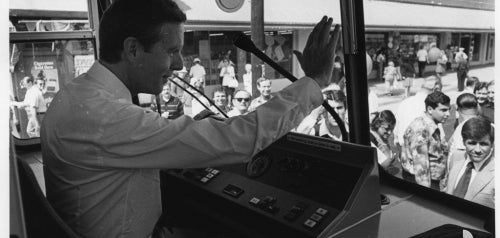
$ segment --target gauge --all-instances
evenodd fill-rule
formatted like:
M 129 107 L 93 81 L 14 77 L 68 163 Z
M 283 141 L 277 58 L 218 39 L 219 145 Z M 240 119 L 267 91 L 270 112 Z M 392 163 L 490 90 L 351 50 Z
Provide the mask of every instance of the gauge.
M 269 155 L 266 153 L 260 153 L 251 159 L 251 161 L 247 163 L 246 170 L 247 175 L 250 177 L 258 177 L 264 174 L 269 168 L 271 163 L 271 159 Z

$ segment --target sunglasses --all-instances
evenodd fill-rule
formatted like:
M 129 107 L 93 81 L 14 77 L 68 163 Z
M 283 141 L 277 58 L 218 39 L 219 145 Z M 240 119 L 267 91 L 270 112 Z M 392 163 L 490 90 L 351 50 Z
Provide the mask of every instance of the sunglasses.
M 242 100 L 246 102 L 249 102 L 250 100 L 250 98 L 235 98 L 235 100 L 239 101 L 237 102 L 242 102 Z

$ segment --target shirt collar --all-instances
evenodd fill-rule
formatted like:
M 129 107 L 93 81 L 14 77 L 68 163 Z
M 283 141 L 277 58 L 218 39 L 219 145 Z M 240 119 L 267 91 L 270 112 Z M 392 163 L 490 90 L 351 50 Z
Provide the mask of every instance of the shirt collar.
M 424 112 L 424 117 L 423 115 L 424 120 L 429 127 L 430 131 L 433 132 L 437 129 L 438 129 L 438 125 L 435 122 L 431 115 L 430 115 L 426 112 Z
M 117 98 L 124 99 L 128 102 L 132 103 L 132 97 L 130 92 L 119 78 L 112 72 L 98 61 L 96 61 L 87 72 L 90 77 L 95 79 L 98 81 L 97 83 L 101 84 L 103 89 L 109 92 Z
M 494 150 L 493 148 L 490 152 L 490 153 L 485 159 L 480 162 L 473 162 L 474 166 L 474 169 L 477 171 L 481 170 L 483 165 L 491 158 L 494 152 Z M 467 153 L 465 153 L 466 157 L 465 164 L 467 164 L 472 161 Z

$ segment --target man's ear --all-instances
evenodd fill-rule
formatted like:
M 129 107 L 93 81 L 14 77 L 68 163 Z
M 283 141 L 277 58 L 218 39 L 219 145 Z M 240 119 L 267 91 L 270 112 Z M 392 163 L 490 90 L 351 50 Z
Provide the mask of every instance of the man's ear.
M 435 109 L 431 107 L 433 106 L 426 106 L 426 112 L 429 113 L 433 113 L 431 112 Z
M 126 60 L 130 62 L 135 63 L 143 50 L 143 47 L 135 37 L 127 37 L 123 42 L 123 46 L 124 50 L 123 51 L 123 55 Z

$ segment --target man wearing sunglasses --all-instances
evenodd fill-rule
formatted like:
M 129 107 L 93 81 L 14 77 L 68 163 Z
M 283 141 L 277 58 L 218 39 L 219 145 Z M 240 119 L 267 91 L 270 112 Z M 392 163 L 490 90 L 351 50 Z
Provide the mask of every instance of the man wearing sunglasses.
M 250 93 L 244 90 L 240 90 L 236 92 L 232 101 L 233 105 L 233 109 L 226 114 L 230 117 L 232 117 L 247 114 L 250 103 L 251 97 Z

